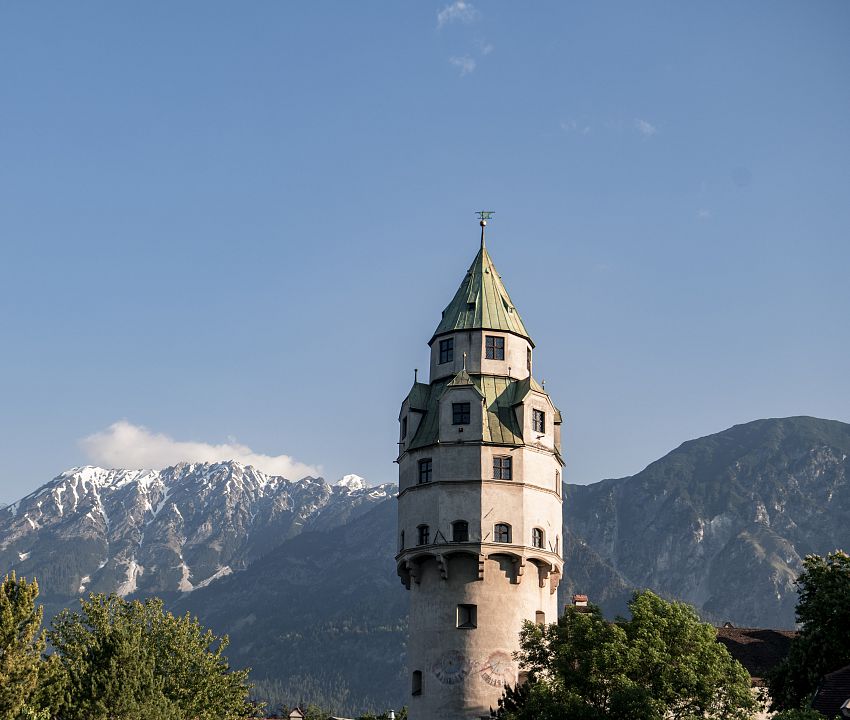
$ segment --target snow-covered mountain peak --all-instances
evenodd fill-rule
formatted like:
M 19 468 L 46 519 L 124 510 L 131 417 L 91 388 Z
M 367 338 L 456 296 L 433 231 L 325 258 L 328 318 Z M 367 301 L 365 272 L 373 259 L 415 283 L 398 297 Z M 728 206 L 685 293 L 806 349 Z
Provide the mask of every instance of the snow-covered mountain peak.
M 347 474 L 335 483 L 335 487 L 343 488 L 351 492 L 365 489 L 368 485 L 364 478 L 355 474 Z

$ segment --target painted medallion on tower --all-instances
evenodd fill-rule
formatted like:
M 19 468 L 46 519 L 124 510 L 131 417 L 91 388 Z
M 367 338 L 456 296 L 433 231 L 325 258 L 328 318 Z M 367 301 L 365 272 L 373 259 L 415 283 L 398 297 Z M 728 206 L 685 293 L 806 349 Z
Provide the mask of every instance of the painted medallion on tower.
M 497 650 L 489 655 L 488 659 L 480 666 L 480 674 L 483 681 L 494 687 L 503 687 L 507 684 L 513 685 L 516 683 L 517 671 L 510 653 Z
M 454 685 L 463 682 L 470 674 L 474 669 L 474 663 L 461 653 L 454 651 L 445 654 L 432 665 L 432 672 L 441 683 L 447 685 Z

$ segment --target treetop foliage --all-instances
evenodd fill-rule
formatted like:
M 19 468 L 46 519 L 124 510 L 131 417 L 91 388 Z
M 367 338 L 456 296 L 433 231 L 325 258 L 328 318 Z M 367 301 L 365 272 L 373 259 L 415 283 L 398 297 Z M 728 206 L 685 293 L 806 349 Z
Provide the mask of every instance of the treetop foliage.
M 598 720 L 615 717 L 628 717 L 634 720 L 683 720 L 697 718 L 740 720 L 750 717 L 757 706 L 750 690 L 750 676 L 716 639 L 716 630 L 710 625 L 701 622 L 693 608 L 683 603 L 665 601 L 648 590 L 635 595 L 629 604 L 633 618 L 607 622 L 596 605 L 585 611 L 570 607 L 557 623 L 540 627 L 527 622 L 521 634 L 520 664 L 529 670 L 529 687 L 507 693 L 500 702 L 498 717 L 513 720 Z
M 800 595 L 796 611 L 801 630 L 792 642 L 789 654 L 769 678 L 769 686 L 774 710 L 788 710 L 806 706 L 824 675 L 850 664 L 850 557 L 845 551 L 837 550 L 825 557 L 810 555 L 803 560 L 803 570 L 796 582 Z

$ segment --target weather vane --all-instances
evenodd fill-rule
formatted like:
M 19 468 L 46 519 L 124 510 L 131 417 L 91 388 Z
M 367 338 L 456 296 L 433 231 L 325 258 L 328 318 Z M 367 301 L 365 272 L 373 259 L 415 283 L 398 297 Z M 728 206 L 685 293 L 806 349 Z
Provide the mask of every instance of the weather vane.
M 481 221 L 485 221 L 491 219 L 495 213 L 494 211 L 478 211 L 475 213 Z

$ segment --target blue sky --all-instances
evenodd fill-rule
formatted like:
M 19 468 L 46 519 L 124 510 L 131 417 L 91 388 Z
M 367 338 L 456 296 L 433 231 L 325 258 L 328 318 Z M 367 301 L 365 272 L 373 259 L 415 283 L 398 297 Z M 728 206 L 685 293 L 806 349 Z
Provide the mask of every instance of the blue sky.
M 417 367 L 427 367 L 427 341 L 477 249 L 476 209 L 494 209 L 487 245 L 537 345 L 536 370 L 565 414 L 566 478 L 578 483 L 635 473 L 683 441 L 759 417 L 805 414 L 850 421 L 850 242 L 850 4 L 844 1 L 715 3 L 214 2 L 0 3 L 0 501 L 12 501 L 71 465 L 95 462 L 129 463 L 208 453 L 250 456 L 272 468 L 317 468 L 330 480 L 353 471 L 373 482 L 393 480 L 398 407 Z

